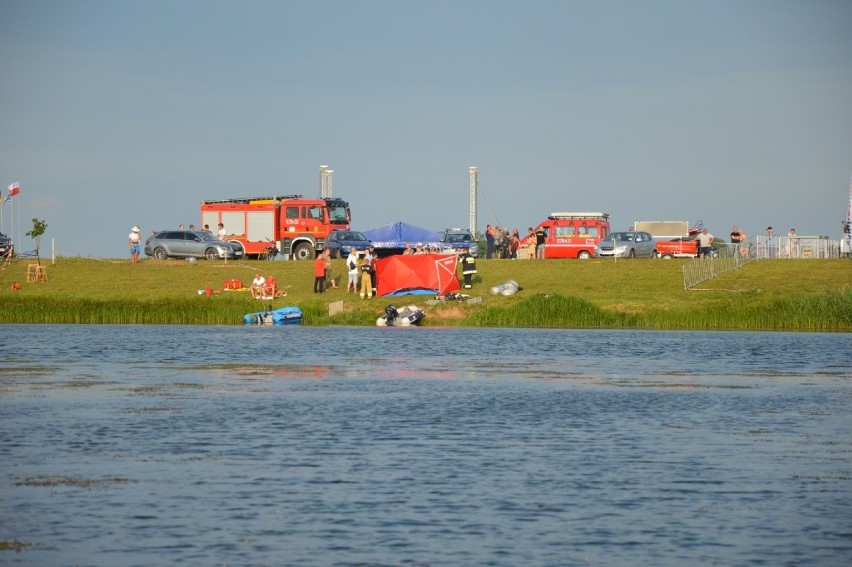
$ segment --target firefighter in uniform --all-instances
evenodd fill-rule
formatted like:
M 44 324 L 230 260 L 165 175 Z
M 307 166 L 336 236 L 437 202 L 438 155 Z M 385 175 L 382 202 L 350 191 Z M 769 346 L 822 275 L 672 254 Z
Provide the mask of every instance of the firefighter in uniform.
M 360 299 L 372 299 L 373 294 L 372 277 L 373 266 L 367 254 L 361 259 L 359 266 L 361 277 Z
M 466 249 L 464 252 L 459 255 L 459 262 L 462 266 L 462 272 L 464 280 L 464 288 L 469 289 L 472 287 L 471 282 L 473 275 L 477 273 L 475 259 Z

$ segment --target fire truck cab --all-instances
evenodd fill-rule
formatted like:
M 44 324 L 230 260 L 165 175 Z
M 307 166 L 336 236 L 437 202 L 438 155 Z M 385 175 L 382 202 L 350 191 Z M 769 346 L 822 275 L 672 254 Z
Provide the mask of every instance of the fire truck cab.
M 228 241 L 242 244 L 246 256 L 257 256 L 272 243 L 276 244 L 285 259 L 305 260 L 314 258 L 324 247 L 326 238 L 334 229 L 350 229 L 351 215 L 348 202 L 338 198 L 306 199 L 301 195 L 242 198 L 201 201 L 201 226 L 208 225 L 211 231 L 216 232 L 218 225 L 223 224 Z
M 536 232 L 540 229 L 545 232 L 544 259 L 557 258 L 574 258 L 587 259 L 594 256 L 595 246 L 603 239 L 610 234 L 609 214 L 601 212 L 554 212 L 536 227 Z

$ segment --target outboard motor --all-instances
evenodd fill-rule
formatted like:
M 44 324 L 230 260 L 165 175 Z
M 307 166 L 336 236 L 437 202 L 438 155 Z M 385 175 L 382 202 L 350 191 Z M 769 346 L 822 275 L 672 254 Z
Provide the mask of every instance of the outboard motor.
M 392 325 L 395 320 L 399 317 L 398 310 L 392 305 L 388 305 L 385 309 L 385 313 L 388 325 Z

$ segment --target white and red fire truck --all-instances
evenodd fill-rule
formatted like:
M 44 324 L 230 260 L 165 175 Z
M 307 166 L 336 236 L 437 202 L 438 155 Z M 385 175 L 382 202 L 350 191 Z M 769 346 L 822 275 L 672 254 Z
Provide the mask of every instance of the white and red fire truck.
M 554 212 L 543 221 L 536 226 L 536 231 L 542 230 L 545 234 L 544 249 L 544 258 L 579 258 L 584 259 L 593 257 L 595 252 L 595 246 L 604 238 L 610 234 L 609 214 L 601 212 Z M 521 246 L 526 246 L 527 240 L 523 238 Z
M 224 199 L 201 201 L 201 226 L 208 225 L 215 234 L 219 223 L 223 224 L 227 241 L 239 243 L 244 247 L 245 256 L 257 256 L 274 242 L 286 259 L 306 260 L 314 258 L 323 249 L 327 236 L 335 229 L 350 230 L 351 214 L 348 202 L 338 198 L 307 199 L 300 195 Z

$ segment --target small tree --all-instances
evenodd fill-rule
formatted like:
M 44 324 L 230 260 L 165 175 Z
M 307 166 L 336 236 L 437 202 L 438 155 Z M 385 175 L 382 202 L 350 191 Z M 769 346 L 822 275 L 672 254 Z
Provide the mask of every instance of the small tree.
M 36 251 L 37 262 L 40 266 L 40 258 L 39 254 L 40 242 L 42 236 L 45 232 L 47 228 L 47 224 L 43 220 L 35 219 L 32 219 L 33 225 L 33 229 L 25 234 L 35 240 L 36 244 L 35 253 Z

